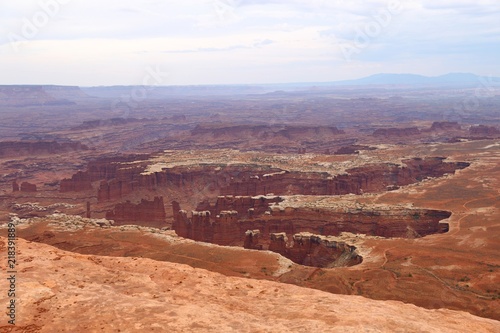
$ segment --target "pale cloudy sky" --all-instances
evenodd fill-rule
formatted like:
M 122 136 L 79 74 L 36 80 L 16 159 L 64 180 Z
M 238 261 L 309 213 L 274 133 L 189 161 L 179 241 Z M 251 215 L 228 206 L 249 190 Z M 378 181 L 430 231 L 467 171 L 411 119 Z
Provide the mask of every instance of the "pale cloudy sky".
M 54 84 L 77 85 L 204 84 L 299 82 L 331 81 L 356 78 L 378 73 L 412 73 L 432 76 L 453 72 L 470 72 L 482 75 L 500 76 L 500 0 L 252 0 L 0 0 L 0 84 Z

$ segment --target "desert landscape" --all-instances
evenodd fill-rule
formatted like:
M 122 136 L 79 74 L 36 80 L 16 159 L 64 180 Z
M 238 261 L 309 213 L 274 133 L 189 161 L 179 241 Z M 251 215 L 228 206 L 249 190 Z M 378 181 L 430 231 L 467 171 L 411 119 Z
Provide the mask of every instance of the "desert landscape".
M 117 0 L 20 0 L 0 3 L 0 307 L 0 333 L 233 332 L 237 333 L 316 332 L 387 333 L 500 333 L 500 27 L 500 0 L 433 1 L 429 0 Z
M 3 252 L 15 248 L 16 325 L 1 324 L 1 332 L 186 331 L 270 331 L 278 328 L 307 333 L 312 327 L 331 331 L 492 332 L 500 330 L 500 274 L 499 239 L 500 137 L 497 95 L 490 99 L 497 107 L 452 119 L 441 119 L 452 97 L 458 102 L 471 90 L 441 87 L 439 91 L 444 98 L 433 97 L 433 109 L 427 110 L 419 88 L 390 91 L 391 96 L 367 97 L 365 90 L 336 87 L 271 92 L 205 91 L 206 96 L 183 86 L 180 96 L 172 99 L 169 89 L 158 88 L 156 96 L 125 112 L 113 106 L 112 88 L 5 86 L 0 87 L 3 116 L 0 146 L 0 215 Z M 36 110 L 44 121 L 27 123 L 19 120 Z M 421 101 L 423 107 L 418 114 L 407 112 Z M 1 294 L 1 304 L 9 304 L 8 293 Z M 10 277 L 9 260 L 1 265 Z

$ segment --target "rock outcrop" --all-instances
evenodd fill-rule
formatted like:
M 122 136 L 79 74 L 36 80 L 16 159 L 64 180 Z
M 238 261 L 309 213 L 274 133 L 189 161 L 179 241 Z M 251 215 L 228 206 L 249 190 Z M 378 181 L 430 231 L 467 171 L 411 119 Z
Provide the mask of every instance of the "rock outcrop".
M 432 123 L 430 130 L 433 131 L 457 131 L 461 130 L 461 125 L 457 122 L 451 122 L 443 121 L 441 122 L 437 121 Z
M 356 251 L 356 247 L 346 244 L 348 243 L 332 240 L 327 237 L 304 232 L 293 235 L 291 244 L 287 244 L 287 237 L 285 233 L 271 233 L 270 236 L 271 241 L 269 246 L 269 250 L 279 253 L 289 259 L 296 263 L 308 266 L 329 268 L 351 266 L 361 263 L 363 259 Z
M 322 137 L 320 138 L 326 138 L 343 134 L 345 132 L 334 126 L 293 126 L 271 125 L 247 125 L 233 125 L 211 126 L 201 126 L 199 125 L 191 131 L 191 135 L 195 137 L 205 136 L 214 139 L 222 138 L 231 140 L 232 139 L 258 138 L 262 140 L 279 139 L 284 139 L 297 141 L 299 140 Z
M 378 301 L 356 296 L 334 294 L 284 283 L 227 276 L 186 265 L 141 258 L 85 255 L 64 251 L 44 244 L 24 241 L 21 237 L 17 243 L 20 252 L 18 262 L 22 277 L 17 280 L 18 295 L 16 301 L 18 315 L 14 326 L 7 323 L 7 315 L 0 325 L 1 332 L 38 332 L 42 333 L 63 332 L 231 332 L 289 331 L 294 332 L 399 332 L 416 333 L 425 330 L 435 333 L 468 332 L 485 333 L 498 331 L 498 321 L 474 316 L 468 313 L 444 309 L 428 310 L 413 305 L 395 301 Z M 0 304 L 9 304 L 8 293 L 1 293 Z M 6 252 L 7 238 L 0 237 L 1 250 Z
M 163 197 L 155 197 L 154 200 L 150 201 L 143 199 L 137 204 L 132 203 L 129 201 L 115 205 L 114 209 L 106 213 L 106 219 L 115 221 L 114 225 L 126 225 L 131 224 L 149 227 L 161 228 L 166 226 L 166 217 Z
M 244 247 L 245 249 L 249 249 L 262 250 L 263 246 L 259 244 L 260 234 L 260 230 L 247 230 L 245 233 Z
M 337 236 L 344 232 L 374 236 L 405 238 L 417 238 L 432 234 L 448 232 L 448 224 L 441 221 L 450 217 L 452 213 L 445 211 L 418 209 L 414 209 L 399 207 L 377 206 L 361 208 L 355 206 L 332 209 L 311 208 L 303 207 L 299 208 L 271 206 L 262 215 L 250 215 L 245 211 L 246 206 L 242 207 L 242 214 L 235 210 L 218 212 L 216 216 L 208 210 L 204 211 L 192 211 L 190 217 L 186 211 L 181 209 L 178 202 L 172 204 L 174 219 L 173 228 L 179 236 L 199 241 L 224 245 L 244 246 L 250 248 L 257 248 L 262 247 L 280 253 L 287 249 L 287 237 L 302 232 L 309 232 L 317 235 L 332 236 Z M 258 234 L 259 239 L 256 244 L 254 237 Z M 283 235 L 282 239 L 278 239 L 278 235 Z
M 359 151 L 364 150 L 373 150 L 377 149 L 372 147 L 361 145 L 348 145 L 350 146 L 345 146 L 340 148 L 333 153 L 336 155 L 344 155 L 355 154 L 359 154 Z
M 37 188 L 36 184 L 34 184 L 27 182 L 22 182 L 20 186 L 20 191 L 23 192 L 37 192 Z
M 190 166 L 177 166 L 153 172 L 145 172 L 147 161 L 141 162 L 141 156 L 133 156 L 122 160 L 106 159 L 90 162 L 86 171 L 77 173 L 70 179 L 61 180 L 60 192 L 91 190 L 93 182 L 100 181 L 97 195 L 99 202 L 118 201 L 130 194 L 140 190 L 150 191 L 157 195 L 164 195 L 162 191 L 190 191 L 200 187 L 214 195 L 254 196 L 272 193 L 278 195 L 331 195 L 371 193 L 385 191 L 389 188 L 415 183 L 429 177 L 439 177 L 445 174 L 452 174 L 458 169 L 466 168 L 469 164 L 460 162 L 444 162 L 444 158 L 436 157 L 423 159 L 417 158 L 402 161 L 406 165 L 388 164 L 375 164 L 349 169 L 346 173 L 333 176 L 326 172 L 308 172 L 288 171 L 267 166 L 247 164 L 237 165 L 211 164 Z
M 126 179 L 130 182 L 135 178 L 140 178 L 140 173 L 143 171 L 144 167 L 139 164 L 130 166 L 124 164 L 136 161 L 141 161 L 149 155 L 129 155 L 125 156 L 122 156 L 103 158 L 89 162 L 85 171 L 79 171 L 70 178 L 61 180 L 60 185 L 60 192 L 78 192 L 92 190 L 92 183 L 105 180 L 123 179 L 124 184 Z M 106 197 L 105 193 L 97 196 L 101 196 Z M 121 199 L 121 196 L 116 198 Z
M 460 162 L 444 162 L 444 158 L 435 158 L 422 159 L 418 158 L 402 161 L 407 165 L 402 167 L 397 165 L 389 164 L 376 164 L 347 170 L 347 174 L 332 176 L 326 173 L 291 172 L 285 171 L 277 172 L 256 177 L 245 177 L 241 175 L 235 177 L 229 186 L 221 188 L 221 194 L 244 196 L 272 193 L 278 195 L 290 195 L 294 194 L 311 195 L 327 195 L 356 194 L 385 191 L 388 187 L 410 185 L 428 177 L 440 177 L 447 173 L 452 174 L 458 169 L 466 168 L 469 164 Z
M 479 125 L 475 126 L 470 126 L 469 131 L 470 136 L 475 137 L 499 137 L 500 135 L 500 130 L 497 128 L 493 126 Z
M 249 217 L 261 215 L 269 209 L 270 204 L 282 202 L 282 199 L 278 196 L 237 196 L 228 195 L 224 196 L 218 196 L 215 204 L 210 204 L 210 202 L 206 200 L 197 205 L 196 211 L 201 211 L 205 210 L 210 212 L 212 216 L 216 216 L 222 211 L 236 211 L 243 217 Z
M 180 210 L 175 213 L 175 219 L 172 226 L 178 235 L 187 238 L 199 241 L 221 245 L 237 245 L 242 246 L 244 241 L 245 233 L 241 234 L 238 225 L 238 212 L 234 211 L 222 211 L 216 216 L 211 218 L 211 213 L 208 211 L 191 211 L 191 216 L 190 218 L 185 210 Z M 172 207 L 177 207 L 174 203 Z

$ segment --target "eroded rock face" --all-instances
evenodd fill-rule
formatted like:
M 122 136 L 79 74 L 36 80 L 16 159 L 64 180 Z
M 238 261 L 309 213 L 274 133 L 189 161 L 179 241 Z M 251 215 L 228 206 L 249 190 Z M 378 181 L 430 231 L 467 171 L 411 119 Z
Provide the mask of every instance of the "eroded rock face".
M 453 174 L 455 170 L 467 167 L 469 163 L 451 162 L 444 162 L 444 158 L 411 159 L 403 161 L 406 165 L 402 167 L 395 164 L 375 164 L 347 170 L 346 174 L 332 176 L 325 172 L 294 172 L 258 165 L 219 165 L 179 166 L 144 174 L 144 163 L 130 163 L 134 157 L 129 157 L 121 161 L 114 159 L 96 161 L 89 163 L 88 171 L 76 173 L 72 178 L 61 181 L 61 192 L 90 190 L 92 182 L 101 181 L 97 195 L 99 201 L 119 200 L 123 197 L 137 190 L 160 191 L 166 188 L 183 191 L 187 189 L 200 186 L 215 194 L 242 196 L 254 196 L 272 193 L 279 195 L 301 194 L 306 195 L 322 195 L 359 194 L 373 192 L 386 191 L 388 187 L 409 185 L 428 177 L 438 177 L 448 173 Z M 141 155 L 134 158 L 140 161 Z
M 405 238 L 415 238 L 448 231 L 448 224 L 441 221 L 451 216 L 451 212 L 422 209 L 412 209 L 396 206 L 370 207 L 362 208 L 341 206 L 336 209 L 307 208 L 303 207 L 298 208 L 273 206 L 260 215 L 252 215 L 245 212 L 241 213 L 235 210 L 218 212 L 215 216 L 209 211 L 192 211 L 190 216 L 175 201 L 172 205 L 174 212 L 173 228 L 179 236 L 195 240 L 222 245 L 242 246 L 249 249 L 267 249 L 281 254 L 299 264 L 321 267 L 347 266 L 359 264 L 362 260 L 353 247 L 345 243 L 323 237 L 324 236 L 337 236 L 344 232 L 374 236 Z M 244 202 L 251 198 L 241 198 L 238 202 Z M 270 198 L 271 203 L 282 201 Z M 244 211 L 247 206 L 241 206 Z
M 262 250 L 263 246 L 259 244 L 260 234 L 260 230 L 247 230 L 245 233 L 244 248 L 247 249 L 251 249 Z
M 383 211 L 372 208 L 363 209 L 351 208 L 337 210 L 302 208 L 274 208 L 269 212 L 256 216 L 241 215 L 237 211 L 223 212 L 213 218 L 209 211 L 203 212 L 193 211 L 190 219 L 185 211 L 183 216 L 178 211 L 174 213 L 175 220 L 173 227 L 180 236 L 197 240 L 202 240 L 223 245 L 229 245 L 244 242 L 244 235 L 247 230 L 259 230 L 264 239 L 269 237 L 270 233 L 283 232 L 290 235 L 301 232 L 310 232 L 321 235 L 338 235 L 343 232 L 385 237 L 414 238 L 448 231 L 448 224 L 441 221 L 450 217 L 451 213 L 446 211 L 419 209 L 412 209 L 397 207 L 386 207 Z M 215 238 L 230 240 L 230 243 L 219 243 L 214 241 Z M 222 231 L 231 235 L 213 237 Z M 203 229 L 208 235 L 199 234 Z M 173 209 L 180 208 L 174 204 Z
M 20 186 L 20 191 L 23 192 L 37 192 L 37 188 L 36 184 L 32 184 L 28 182 L 22 182 Z
M 373 150 L 377 149 L 372 147 L 361 145 L 348 145 L 350 146 L 345 146 L 340 148 L 333 153 L 336 155 L 342 155 L 359 154 L 359 151 L 364 150 Z
M 461 130 L 461 128 L 460 124 L 457 123 L 459 122 L 449 122 L 445 121 L 441 122 L 437 121 L 435 122 L 433 122 L 430 129 L 432 131 L 456 131 Z
M 221 189 L 221 193 L 243 196 L 272 193 L 278 195 L 290 195 L 294 194 L 311 195 L 327 195 L 356 194 L 385 191 L 388 187 L 409 185 L 428 177 L 440 177 L 447 173 L 453 174 L 458 169 L 466 168 L 470 164 L 458 162 L 443 162 L 444 158 L 429 158 L 423 159 L 416 158 L 404 161 L 406 166 L 402 167 L 391 164 L 379 164 L 347 170 L 347 174 L 332 176 L 326 173 L 315 173 L 282 171 L 250 178 L 239 175 L 228 186 Z
M 295 140 L 308 139 L 312 137 L 329 137 L 344 134 L 344 131 L 340 130 L 334 126 L 289 126 L 275 125 L 271 126 L 267 125 L 241 125 L 211 126 L 198 126 L 190 132 L 193 137 L 205 136 L 215 139 L 221 138 L 228 139 L 235 139 L 258 138 L 262 140 L 267 140 L 283 138 L 290 140 Z
M 134 177 L 139 177 L 143 169 L 140 164 L 128 166 L 124 166 L 124 163 L 128 163 L 136 161 L 141 161 L 149 155 L 129 155 L 127 156 L 122 156 L 103 158 L 89 162 L 87 168 L 87 170 L 78 172 L 69 179 L 63 179 L 60 183 L 60 192 L 77 192 L 88 191 L 92 189 L 92 182 L 105 181 L 116 179 L 123 179 L 124 184 L 132 181 Z M 98 194 L 98 198 L 104 198 L 109 195 L 106 193 Z M 117 198 L 118 200 L 121 196 Z
M 325 268 L 352 266 L 361 263 L 363 259 L 356 251 L 356 247 L 349 245 L 344 242 L 332 240 L 324 236 L 307 233 L 300 233 L 293 235 L 291 244 L 287 243 L 287 237 L 285 233 L 270 233 L 270 239 L 269 250 L 279 253 L 289 259 L 296 263 L 308 266 L 319 267 L 327 267 Z
M 471 136 L 476 137 L 496 137 L 500 136 L 500 130 L 494 126 L 478 125 L 477 126 L 473 126 L 469 128 L 469 132 Z
M 196 210 L 201 211 L 205 210 L 210 212 L 212 216 L 216 216 L 222 211 L 237 211 L 242 216 L 256 216 L 261 215 L 269 209 L 269 205 L 275 203 L 282 201 L 282 199 L 278 196 L 239 196 L 227 195 L 225 196 L 218 196 L 215 204 L 213 205 L 207 200 L 202 202 L 197 206 Z
M 115 205 L 114 209 L 106 213 L 106 219 L 115 221 L 114 225 L 125 225 L 132 224 L 149 227 L 161 228 L 166 226 L 166 217 L 163 197 L 155 197 L 154 200 L 150 201 L 143 199 L 137 204 L 132 203 L 129 201 Z

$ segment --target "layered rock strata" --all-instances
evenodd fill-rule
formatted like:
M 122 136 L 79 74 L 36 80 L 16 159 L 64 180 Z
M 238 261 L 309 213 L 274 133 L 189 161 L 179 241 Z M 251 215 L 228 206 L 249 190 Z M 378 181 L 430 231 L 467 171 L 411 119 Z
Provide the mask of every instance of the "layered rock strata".
M 363 259 L 356 251 L 356 247 L 350 245 L 344 242 L 333 240 L 321 235 L 316 235 L 309 233 L 300 233 L 293 235 L 291 243 L 286 242 L 288 239 L 285 233 L 270 233 L 270 239 L 269 250 L 280 254 L 296 263 L 308 266 L 329 268 L 351 266 L 361 263 Z
M 173 228 L 179 236 L 195 240 L 223 245 L 236 245 L 241 246 L 246 242 L 245 233 L 249 230 L 259 230 L 261 239 L 269 239 L 270 234 L 283 232 L 288 235 L 304 232 L 309 232 L 320 235 L 330 235 L 337 236 L 344 232 L 374 236 L 405 238 L 417 238 L 432 234 L 448 232 L 449 228 L 448 223 L 441 221 L 451 216 L 450 212 L 445 211 L 421 209 L 411 209 L 399 207 L 386 207 L 361 209 L 350 207 L 343 209 L 332 209 L 279 207 L 275 206 L 268 211 L 261 215 L 253 216 L 233 210 L 229 211 L 222 211 L 215 215 L 208 211 L 192 211 L 189 217 L 187 211 L 180 209 L 179 203 L 173 202 L 174 218 Z
M 137 204 L 132 203 L 129 201 L 115 205 L 114 209 L 106 213 L 106 219 L 115 221 L 114 225 L 125 225 L 132 224 L 149 227 L 161 228 L 166 226 L 166 217 L 163 197 L 156 197 L 151 201 L 143 199 Z
M 97 196 L 100 202 L 120 199 L 137 190 L 146 190 L 160 193 L 165 189 L 183 190 L 200 186 L 214 194 L 242 196 L 253 196 L 271 193 L 278 195 L 300 194 L 305 195 L 327 195 L 356 194 L 385 191 L 389 188 L 415 183 L 429 177 L 439 177 L 445 174 L 452 174 L 458 169 L 466 168 L 469 164 L 461 162 L 444 162 L 444 158 L 436 157 L 423 159 L 416 158 L 403 161 L 403 166 L 389 163 L 369 165 L 350 169 L 344 174 L 332 175 L 326 172 L 305 172 L 289 171 L 266 166 L 249 164 L 235 165 L 211 164 L 185 167 L 177 166 L 153 172 L 144 172 L 147 161 L 139 161 L 135 163 L 113 159 L 90 162 L 87 171 L 77 173 L 70 179 L 61 180 L 60 192 L 92 190 L 92 182 L 100 181 Z

